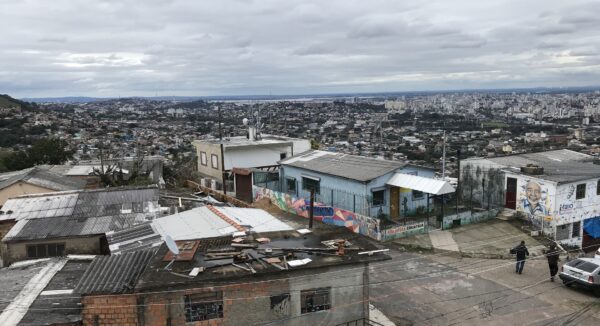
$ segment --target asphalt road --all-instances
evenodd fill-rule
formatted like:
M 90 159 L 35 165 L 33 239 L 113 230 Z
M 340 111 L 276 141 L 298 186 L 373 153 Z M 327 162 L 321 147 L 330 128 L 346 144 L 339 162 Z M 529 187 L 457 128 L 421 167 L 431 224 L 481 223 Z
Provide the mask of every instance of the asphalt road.
M 393 260 L 371 265 L 370 286 L 371 303 L 397 325 L 600 325 L 600 300 L 591 293 L 580 289 L 566 287 L 559 281 L 550 283 L 547 262 L 542 258 L 527 261 L 523 275 L 515 274 L 513 260 L 461 258 L 457 255 L 441 254 L 425 254 L 405 253 L 392 248 L 389 253 Z

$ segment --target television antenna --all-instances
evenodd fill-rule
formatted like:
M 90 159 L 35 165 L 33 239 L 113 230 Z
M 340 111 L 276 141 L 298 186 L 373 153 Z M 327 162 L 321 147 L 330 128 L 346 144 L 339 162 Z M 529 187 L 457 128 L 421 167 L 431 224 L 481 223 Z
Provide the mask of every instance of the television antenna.
M 165 266 L 164 270 L 171 270 L 172 265 L 177 258 L 180 252 L 178 246 L 170 235 L 166 235 L 165 239 L 164 239 L 167 246 L 169 250 L 173 255 L 173 257 L 171 261 Z

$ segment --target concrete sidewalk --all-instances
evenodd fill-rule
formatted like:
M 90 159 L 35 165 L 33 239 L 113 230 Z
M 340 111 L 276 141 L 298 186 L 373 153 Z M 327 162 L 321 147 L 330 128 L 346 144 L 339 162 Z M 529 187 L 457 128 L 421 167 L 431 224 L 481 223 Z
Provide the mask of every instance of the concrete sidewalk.
M 508 251 L 517 245 L 523 240 L 526 244 L 532 257 L 542 255 L 545 248 L 542 244 L 518 228 L 508 222 L 494 219 L 485 222 L 462 226 L 448 230 L 435 230 L 426 234 L 395 240 L 394 244 L 410 249 L 423 250 L 441 252 L 458 252 L 465 257 L 490 258 L 514 258 Z

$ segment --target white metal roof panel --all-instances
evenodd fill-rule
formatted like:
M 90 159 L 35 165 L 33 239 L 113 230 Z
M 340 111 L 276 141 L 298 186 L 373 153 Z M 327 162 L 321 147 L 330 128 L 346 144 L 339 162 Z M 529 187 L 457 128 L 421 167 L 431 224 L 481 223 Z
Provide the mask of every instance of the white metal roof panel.
M 240 225 L 249 226 L 256 232 L 265 232 L 282 231 L 293 230 L 293 228 L 278 219 L 269 213 L 261 209 L 249 208 L 223 207 L 214 207 L 217 209 Z
M 411 189 L 435 195 L 440 195 L 449 193 L 453 193 L 455 190 L 448 182 L 441 180 L 412 175 L 405 174 L 399 173 L 395 173 L 386 184 L 403 188 Z
M 157 231 L 163 236 L 169 235 L 175 240 L 193 239 L 215 237 L 234 232 L 235 228 L 212 212 L 206 207 L 196 208 L 176 214 L 159 218 L 153 221 L 153 225 Z

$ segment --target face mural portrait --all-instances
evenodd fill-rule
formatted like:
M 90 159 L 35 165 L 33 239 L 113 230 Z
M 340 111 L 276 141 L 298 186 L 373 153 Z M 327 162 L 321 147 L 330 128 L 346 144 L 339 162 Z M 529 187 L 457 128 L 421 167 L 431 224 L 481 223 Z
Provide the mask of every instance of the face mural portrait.
M 541 225 L 542 220 L 543 222 L 543 217 L 549 215 L 544 201 L 542 197 L 543 193 L 542 188 L 540 184 L 534 181 L 528 181 L 525 187 L 525 198 L 522 199 L 522 206 L 523 210 L 529 217 L 532 222 L 537 225 Z

